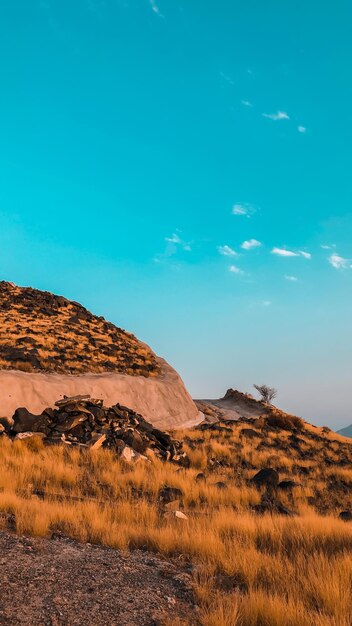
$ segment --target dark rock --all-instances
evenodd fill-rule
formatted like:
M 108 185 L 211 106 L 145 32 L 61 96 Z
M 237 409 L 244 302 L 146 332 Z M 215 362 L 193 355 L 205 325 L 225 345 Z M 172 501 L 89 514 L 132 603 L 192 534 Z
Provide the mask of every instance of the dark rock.
M 203 472 L 200 472 L 196 475 L 195 480 L 197 482 L 205 482 L 206 478 Z
M 13 425 L 12 429 L 15 434 L 28 431 L 37 432 L 42 432 L 46 433 L 49 432 L 49 419 L 47 415 L 35 415 L 31 413 L 25 408 L 21 407 L 16 410 L 13 416 L 14 425 Z
M 264 468 L 259 471 L 250 481 L 258 487 L 266 486 L 267 487 L 276 487 L 279 482 L 279 476 L 278 472 L 274 469 L 270 468 Z
M 289 490 L 299 485 L 300 484 L 292 480 L 284 480 L 280 482 L 279 482 L 277 487 L 279 488 L 277 489 L 288 490 Z
M 166 485 L 158 491 L 158 500 L 164 504 L 182 498 L 183 494 L 182 490 L 178 488 L 172 487 Z
M 352 521 L 352 511 L 341 511 L 339 515 L 339 519 L 346 522 Z
M 122 434 L 121 439 L 129 446 L 134 450 L 142 454 L 145 452 L 148 446 L 148 440 L 144 439 L 140 433 L 136 430 L 130 428 Z
M 256 438 L 260 438 L 263 436 L 259 432 L 253 429 L 249 428 L 245 428 L 241 430 L 240 435 L 250 439 Z
M 43 411 L 41 415 L 34 415 L 25 408 L 17 409 L 12 420 L 8 421 L 8 433 L 11 438 L 22 432 L 41 432 L 47 435 L 45 442 L 49 444 L 63 444 L 73 446 L 89 447 L 95 449 L 100 447 L 109 448 L 117 452 L 121 456 L 126 448 L 133 451 L 135 458 L 145 457 L 145 452 L 149 450 L 159 458 L 171 461 L 183 468 L 189 468 L 190 460 L 182 448 L 181 442 L 172 438 L 170 434 L 155 428 L 140 415 L 127 407 L 117 404 L 111 407 L 104 407 L 101 399 L 95 400 L 83 395 L 72 397 L 64 397 L 56 402 L 56 409 L 48 408 Z
M 278 514 L 286 516 L 293 516 L 296 514 L 286 507 L 278 500 L 274 498 L 265 495 L 262 498 L 260 503 L 252 507 L 253 511 L 260 515 L 264 515 L 266 513 L 274 514 Z
M 215 483 L 214 486 L 221 490 L 224 490 L 228 489 L 228 488 L 227 484 L 221 481 L 219 481 Z

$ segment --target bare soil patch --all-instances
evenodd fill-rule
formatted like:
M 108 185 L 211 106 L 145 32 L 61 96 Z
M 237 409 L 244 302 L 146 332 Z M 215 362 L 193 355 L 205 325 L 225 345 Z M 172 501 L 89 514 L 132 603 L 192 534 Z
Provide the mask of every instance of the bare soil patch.
M 192 623 L 197 624 L 197 610 L 193 603 L 189 574 L 169 561 L 139 550 L 127 553 L 109 548 L 76 542 L 63 537 L 55 539 L 29 538 L 0 532 L 0 624 L 8 626 L 56 626 L 60 625 L 123 626 L 161 626 L 165 624 L 176 623 L 177 619 L 190 618 Z

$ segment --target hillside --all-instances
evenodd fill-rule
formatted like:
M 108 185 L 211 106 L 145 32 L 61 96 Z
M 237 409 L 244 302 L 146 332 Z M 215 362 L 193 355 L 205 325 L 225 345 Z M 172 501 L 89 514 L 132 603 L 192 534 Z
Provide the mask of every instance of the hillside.
M 156 376 L 161 370 L 154 353 L 148 347 L 131 334 L 100 317 L 94 315 L 78 303 L 48 292 L 30 288 L 19 287 L 11 283 L 2 281 L 0 285 L 0 369 L 15 369 L 27 372 L 31 371 L 52 372 L 74 374 L 86 373 L 117 372 L 138 376 Z
M 11 417 L 17 407 L 23 406 L 35 413 L 40 413 L 64 396 L 87 395 L 105 400 L 109 406 L 119 403 L 129 407 L 160 428 L 193 425 L 201 420 L 199 413 L 177 372 L 163 359 L 155 354 L 150 347 L 140 341 L 133 335 L 117 327 L 100 316 L 94 315 L 78 303 L 56 295 L 27 287 L 20 287 L 8 282 L 0 282 L 0 385 L 3 389 L 0 416 Z
M 15 427 L 9 439 L 4 433 L 0 438 L 0 526 L 4 532 L 59 539 L 65 537 L 85 543 L 107 546 L 124 551 L 115 556 L 127 559 L 127 570 L 136 582 L 136 559 L 126 552 L 142 549 L 144 557 L 137 562 L 142 577 L 145 566 L 160 567 L 155 561 L 149 563 L 148 554 L 157 553 L 169 562 L 171 601 L 159 598 L 163 615 L 146 623 L 171 626 L 346 626 L 352 622 L 352 601 L 350 591 L 352 570 L 352 443 L 326 428 L 319 428 L 274 409 L 268 415 L 231 421 L 205 422 L 197 427 L 171 433 L 187 458 L 187 466 L 181 467 L 170 457 L 122 458 L 116 453 L 119 445 L 117 441 L 107 449 L 92 450 L 72 445 L 46 445 L 39 436 L 14 441 Z M 5 534 L 2 543 L 11 547 L 17 580 L 26 580 L 29 565 L 36 581 L 46 576 L 45 554 L 50 554 L 51 568 L 65 584 L 72 585 L 72 577 L 80 562 L 90 563 L 88 551 L 70 548 L 70 561 L 64 574 L 60 549 L 28 541 L 30 555 L 25 558 L 20 553 L 27 553 Z M 131 578 L 119 576 L 118 582 L 111 580 L 108 597 L 98 584 L 103 560 L 112 564 L 113 555 L 97 553 L 96 578 L 91 585 L 94 601 L 103 599 L 100 615 L 94 608 L 94 626 L 105 626 L 107 616 L 115 623 L 109 613 L 110 609 L 125 616 L 124 626 L 138 626 L 141 603 L 131 592 Z M 85 609 L 72 620 L 74 607 L 71 601 L 65 606 L 51 573 L 46 583 L 47 605 L 30 602 L 27 609 L 37 616 L 59 615 L 58 610 L 72 623 L 84 626 Z M 4 594 L 3 609 L 14 623 L 34 625 L 35 621 L 21 621 L 21 592 L 12 586 L 12 594 Z M 82 599 L 87 596 L 86 579 L 76 572 L 75 591 Z M 49 419 L 67 425 L 69 412 L 61 402 L 57 413 Z M 149 616 L 155 597 L 156 575 L 150 574 L 151 596 L 146 602 L 146 611 Z M 7 575 L 10 565 L 4 556 L 0 582 L 7 590 Z M 186 573 L 188 594 L 177 592 L 174 580 L 185 580 Z M 113 420 L 120 432 L 117 437 L 130 437 L 131 433 Z M 92 401 L 84 406 L 94 416 Z M 139 419 L 139 426 L 147 433 L 149 428 Z M 141 593 L 149 594 L 142 580 Z M 130 597 L 130 605 L 126 607 L 125 597 Z M 136 417 L 129 415 L 129 425 Z M 93 422 L 85 427 L 91 432 Z

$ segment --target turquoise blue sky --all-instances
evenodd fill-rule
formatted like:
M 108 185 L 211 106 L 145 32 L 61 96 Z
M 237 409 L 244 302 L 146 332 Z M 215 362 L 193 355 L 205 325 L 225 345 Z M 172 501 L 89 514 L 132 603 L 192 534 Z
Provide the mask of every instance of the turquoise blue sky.
M 352 370 L 352 241 L 351 114 L 352 8 L 346 0 L 336 2 L 199 0 L 1 0 L 0 11 L 1 96 L 0 101 L 0 264 L 2 278 L 67 295 L 138 335 L 177 368 L 195 397 L 217 397 L 231 386 L 250 392 L 252 383 L 266 382 L 279 388 L 278 404 L 317 423 L 340 427 L 352 422 L 350 391 Z

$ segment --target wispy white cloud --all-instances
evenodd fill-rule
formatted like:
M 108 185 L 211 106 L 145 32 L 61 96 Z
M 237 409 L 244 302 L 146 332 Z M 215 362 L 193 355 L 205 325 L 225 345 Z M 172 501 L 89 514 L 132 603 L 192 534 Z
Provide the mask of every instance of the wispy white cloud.
M 282 248 L 274 247 L 271 251 L 271 253 L 279 256 L 286 257 L 295 257 L 299 256 L 298 253 Z
M 290 118 L 288 114 L 286 112 L 282 111 L 277 111 L 279 112 L 271 114 L 263 113 L 262 116 L 264 117 L 275 121 L 284 120 L 289 120 Z
M 160 17 L 165 17 L 161 12 L 158 5 L 157 6 L 156 0 L 149 0 L 150 5 L 153 12 Z
M 335 269 L 345 269 L 349 267 L 352 267 L 349 260 L 341 256 L 336 253 L 334 253 L 329 256 L 328 261 Z
M 237 256 L 237 254 L 231 247 L 227 245 L 222 245 L 224 246 L 218 246 L 218 248 L 217 248 L 219 253 L 224 256 Z
M 269 300 L 264 300 L 263 302 L 262 300 L 262 305 L 265 307 L 267 307 L 271 305 L 271 301 Z
M 307 130 L 306 127 L 305 127 L 301 125 L 300 124 L 297 128 L 298 132 L 303 134 L 306 133 Z
M 329 250 L 336 247 L 336 244 L 331 244 L 329 245 L 321 245 L 320 247 L 325 250 Z
M 301 251 L 295 252 L 294 251 L 283 248 L 274 247 L 271 251 L 271 253 L 279 256 L 286 257 L 297 257 L 301 256 L 307 259 L 311 259 L 312 256 L 311 253 L 305 251 Z
M 231 76 L 222 71 L 220 73 L 220 77 L 227 83 L 232 86 L 235 84 Z
M 292 275 L 285 275 L 285 279 L 289 281 L 294 282 L 298 281 L 298 278 L 296 276 Z
M 165 241 L 169 244 L 170 244 L 175 248 L 178 246 L 182 248 L 186 251 L 191 251 L 191 242 L 184 241 L 177 232 L 176 232 L 172 234 L 172 236 L 165 237 Z
M 233 205 L 232 209 L 232 213 L 233 215 L 250 217 L 254 212 L 255 214 L 255 208 L 251 205 L 249 204 L 237 203 Z
M 246 100 L 241 100 L 241 103 L 243 106 L 252 108 L 253 106 L 253 105 L 250 101 Z
M 231 265 L 229 268 L 229 270 L 230 272 L 238 275 L 242 275 L 244 274 L 243 270 L 242 270 L 235 265 Z
M 255 239 L 245 240 L 241 245 L 241 248 L 246 250 L 250 250 L 254 248 L 260 247 L 262 245 L 261 242 Z
M 165 241 L 171 243 L 177 244 L 181 244 L 182 240 L 180 238 L 178 234 L 174 233 L 171 237 L 165 237 Z

